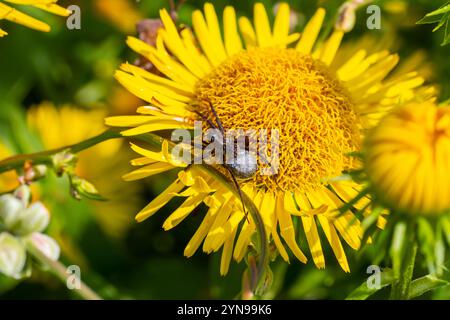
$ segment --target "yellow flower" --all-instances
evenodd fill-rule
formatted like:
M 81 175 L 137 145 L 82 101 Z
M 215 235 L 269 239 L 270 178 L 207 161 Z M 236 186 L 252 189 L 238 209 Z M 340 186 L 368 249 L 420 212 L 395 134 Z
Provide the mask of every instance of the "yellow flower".
M 414 102 L 401 107 L 385 117 L 367 136 L 365 144 L 365 170 L 376 197 L 388 207 L 396 211 L 412 214 L 432 215 L 442 213 L 450 209 L 450 188 L 448 182 L 450 178 L 450 105 L 437 106 L 431 100 L 422 103 Z
M 0 0 L 0 20 L 4 19 L 13 22 L 26 26 L 26 27 L 46 32 L 50 31 L 50 26 L 47 24 L 28 15 L 21 12 L 15 8 L 5 4 L 4 2 L 21 5 L 27 5 L 49 12 L 53 14 L 62 16 L 66 16 L 70 15 L 70 11 L 56 4 L 57 0 Z M 0 28 L 0 38 L 8 34 Z
M 121 30 L 126 33 L 130 33 L 135 31 L 136 25 L 142 18 L 140 14 L 134 6 L 133 1 L 127 0 L 94 0 L 94 5 L 99 14 L 103 16 Z
M 0 193 L 9 192 L 13 190 L 19 186 L 17 174 L 13 171 L 9 171 L 4 173 L 0 174 Z M 0 144 L 0 160 L 11 156 L 12 155 L 10 151 L 6 146 L 1 143 Z
M 362 133 L 402 99 L 404 92 L 412 92 L 425 81 L 416 74 L 404 74 L 388 81 L 383 81 L 399 62 L 398 56 L 385 51 L 369 54 L 362 49 L 342 64 L 335 64 L 334 59 L 339 49 L 344 32 L 336 30 L 323 42 L 318 41 L 325 15 L 325 9 L 318 9 L 301 34 L 289 34 L 289 6 L 281 3 L 272 28 L 263 5 L 258 3 L 254 8 L 254 23 L 245 17 L 237 18 L 233 7 L 226 7 L 223 14 L 224 27 L 221 31 L 216 13 L 212 4 L 205 4 L 204 14 L 197 10 L 192 16 L 194 34 L 188 27 L 179 32 L 165 9 L 160 12 L 164 27 L 160 32 L 155 48 L 133 37 L 128 38 L 128 46 L 152 62 L 166 78 L 156 75 L 129 64 L 123 64 L 115 76 L 129 91 L 152 105 L 137 109 L 141 115 L 109 118 L 106 124 L 132 128 L 122 132 L 127 137 L 160 130 L 191 128 L 194 120 L 202 120 L 191 108 L 195 107 L 210 119 L 214 119 L 211 111 L 203 102 L 212 102 L 225 129 L 263 129 L 278 128 L 280 133 L 280 162 L 278 175 L 269 176 L 256 174 L 254 178 L 240 183 L 243 190 L 260 209 L 270 239 L 284 260 L 289 261 L 288 247 L 298 260 L 305 263 L 307 258 L 297 243 L 298 233 L 304 232 L 315 266 L 325 268 L 323 244 L 319 236 L 319 224 L 343 270 L 350 271 L 342 240 L 355 250 L 361 246 L 362 228 L 352 209 L 368 215 L 370 199 L 363 198 L 341 216 L 337 210 L 359 193 L 361 186 L 342 177 L 345 172 L 355 166 L 354 160 L 344 154 L 360 149 Z M 255 225 L 251 218 L 245 220 L 241 202 L 217 182 L 194 167 L 183 168 L 172 159 L 165 144 L 160 154 L 132 144 L 132 149 L 141 155 L 133 164 L 143 167 L 126 176 L 127 180 L 139 179 L 176 168 L 180 170 L 178 179 L 137 215 L 137 220 L 142 221 L 153 215 L 175 196 L 186 198 L 180 207 L 168 217 L 163 226 L 167 230 L 172 229 L 187 217 L 202 202 L 210 208 L 185 250 L 185 256 L 191 257 L 203 243 L 203 251 L 210 253 L 222 249 L 221 274 L 226 274 L 232 257 L 239 262 L 244 258 L 255 231 Z M 381 217 L 379 226 L 385 222 Z
M 104 202 L 93 202 L 95 216 L 106 233 L 113 237 L 121 237 L 130 225 L 131 219 L 129 212 L 137 207 L 136 188 L 128 185 L 122 181 L 121 176 L 126 169 L 124 165 L 126 156 L 121 149 L 121 142 L 117 140 L 110 140 L 102 143 L 79 154 L 79 160 L 77 166 L 77 174 L 93 183 L 97 188 L 102 196 L 109 200 Z M 58 109 L 50 103 L 43 103 L 30 109 L 27 115 L 30 128 L 35 131 L 40 138 L 45 149 L 53 149 L 78 143 L 101 133 L 106 129 L 102 122 L 107 113 L 103 110 L 93 111 L 88 111 L 69 106 L 63 106 Z

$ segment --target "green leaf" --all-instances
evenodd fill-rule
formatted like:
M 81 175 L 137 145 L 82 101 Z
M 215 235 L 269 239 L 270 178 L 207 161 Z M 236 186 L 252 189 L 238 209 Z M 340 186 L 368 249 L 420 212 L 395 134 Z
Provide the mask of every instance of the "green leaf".
M 447 19 L 446 24 L 445 32 L 444 36 L 444 40 L 442 44 L 440 45 L 443 46 L 444 46 L 450 43 L 450 19 Z
M 431 225 L 426 218 L 420 218 L 418 221 L 418 238 L 420 246 L 420 251 L 425 257 L 428 267 L 429 273 L 436 273 L 435 252 L 435 237 L 433 229 Z
M 412 281 L 409 296 L 409 298 L 414 298 L 419 297 L 425 293 L 431 290 L 446 286 L 449 286 L 450 284 L 449 282 L 438 278 L 432 275 L 428 275 L 423 277 L 422 277 Z
M 417 241 L 415 235 L 415 227 L 414 223 L 410 223 L 407 229 L 408 237 L 405 237 L 404 252 L 404 258 L 401 264 L 400 274 L 394 273 L 400 276 L 397 282 L 393 284 L 391 291 L 390 299 L 397 300 L 402 300 L 409 299 L 409 295 L 412 278 L 415 265 L 415 259 L 417 254 L 418 246 Z
M 441 17 L 439 16 L 428 16 L 428 15 L 426 16 L 420 20 L 415 23 L 418 24 L 430 24 L 437 23 L 441 21 Z
M 401 268 L 402 264 L 403 256 L 403 251 L 406 235 L 407 226 L 405 222 L 398 222 L 395 226 L 390 251 L 390 256 L 392 261 L 393 267 L 393 271 L 396 278 L 400 277 Z
M 436 274 L 437 276 L 441 276 L 443 274 L 444 270 L 445 257 L 446 253 L 446 249 L 444 239 L 444 232 L 441 224 L 439 222 L 437 226 L 436 237 L 435 246 L 434 250 L 435 256 L 436 270 Z
M 393 284 L 396 279 L 392 270 L 387 269 L 380 273 L 380 286 L 377 287 L 373 286 L 369 286 L 367 281 L 364 282 L 347 297 L 346 300 L 364 300 L 383 288 L 387 286 Z
M 439 23 L 432 31 L 432 32 L 436 32 L 437 31 L 442 27 L 445 25 L 448 20 L 450 15 L 449 13 L 446 13 L 442 19 L 441 19 Z
M 440 219 L 440 226 L 442 227 L 443 233 L 446 239 L 447 245 L 449 245 L 450 247 L 450 218 L 449 216 L 445 216 Z
M 426 16 L 434 16 L 444 14 L 448 12 L 450 12 L 450 2 L 445 3 L 443 6 L 438 9 L 427 14 Z
M 450 12 L 450 2 L 448 2 L 440 8 L 428 14 L 423 18 L 416 23 L 419 24 L 429 24 L 438 23 L 438 25 L 433 29 L 433 33 L 434 32 L 440 29 L 445 25 L 445 30 L 444 39 L 441 46 L 447 45 L 450 41 L 449 33 L 450 34 L 449 28 Z

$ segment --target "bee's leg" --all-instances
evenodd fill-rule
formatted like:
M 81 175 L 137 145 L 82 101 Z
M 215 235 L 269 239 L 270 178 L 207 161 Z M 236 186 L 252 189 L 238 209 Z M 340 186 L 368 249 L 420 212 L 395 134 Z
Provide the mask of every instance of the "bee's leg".
M 250 222 L 248 218 L 248 213 L 247 213 L 243 199 L 242 189 L 241 189 L 239 184 L 236 178 L 231 170 L 228 166 L 224 166 L 230 174 L 235 185 L 238 191 L 239 195 L 242 205 L 244 214 L 246 219 L 249 224 Z
M 211 128 L 218 130 L 219 130 L 216 125 L 213 124 L 211 120 L 210 120 L 204 115 L 200 112 L 198 111 L 192 111 L 195 113 L 200 116 L 203 120 L 209 124 Z
M 217 125 L 218 126 L 220 131 L 221 131 L 224 136 L 225 134 L 224 128 L 220 119 L 212 103 L 210 102 L 208 102 L 208 103 L 215 118 Z

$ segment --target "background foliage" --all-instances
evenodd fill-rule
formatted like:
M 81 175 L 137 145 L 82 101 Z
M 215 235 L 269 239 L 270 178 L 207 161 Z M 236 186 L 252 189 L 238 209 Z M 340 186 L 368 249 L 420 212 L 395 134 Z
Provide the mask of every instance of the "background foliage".
M 219 256 L 199 254 L 188 260 L 183 257 L 183 249 L 201 221 L 202 212 L 198 212 L 174 231 L 167 233 L 160 226 L 170 212 L 170 206 L 144 223 L 136 225 L 132 216 L 171 181 L 165 176 L 155 177 L 144 184 L 120 182 L 120 176 L 128 170 L 127 162 L 130 158 L 125 145 L 120 151 L 96 161 L 95 154 L 80 154 L 91 167 L 83 173 L 102 172 L 89 178 L 108 199 L 118 199 L 115 203 L 79 202 L 71 198 L 67 191 L 67 181 L 51 177 L 38 185 L 38 192 L 52 212 L 52 222 L 49 232 L 62 244 L 62 262 L 81 265 L 83 279 L 106 298 L 176 299 L 219 298 L 233 298 L 240 290 L 243 265 L 232 264 L 230 273 L 225 279 L 219 276 Z M 169 6 L 166 0 L 127 1 L 135 11 L 127 12 L 116 6 L 117 1 L 92 0 L 60 1 L 60 5 L 79 4 L 82 11 L 82 30 L 68 30 L 63 19 L 34 11 L 33 16 L 41 16 L 53 26 L 49 34 L 40 33 L 12 24 L 8 25 L 9 36 L 0 40 L 0 141 L 9 154 L 39 151 L 48 145 L 45 136 L 27 123 L 27 115 L 34 106 L 49 100 L 57 106 L 70 105 L 85 110 L 101 111 L 110 114 L 131 113 L 141 103 L 120 88 L 113 78 L 114 71 L 123 60 L 134 61 L 135 57 L 125 46 L 126 34 L 134 34 L 134 24 L 141 17 L 157 17 L 159 8 Z M 450 46 L 441 47 L 444 29 L 433 33 L 434 25 L 415 25 L 417 21 L 444 3 L 438 0 L 383 0 L 374 2 L 382 6 L 382 30 L 369 32 L 365 26 L 366 13 L 359 10 L 357 25 L 346 41 L 368 33 L 377 39 L 393 38 L 394 47 L 404 59 L 418 52 L 423 55 L 431 82 L 439 84 L 441 102 L 450 98 Z M 366 270 L 377 253 L 375 247 L 366 251 L 349 255 L 352 272 L 346 275 L 330 256 L 326 270 L 316 270 L 312 264 L 304 265 L 297 262 L 288 265 L 278 260 L 272 265 L 276 281 L 269 296 L 275 298 L 343 299 L 369 277 Z M 0 299 L 22 298 L 75 298 L 54 276 L 36 270 L 27 281 L 14 281 L 0 275 Z M 298 29 L 302 27 L 318 6 L 324 6 L 332 12 L 326 16 L 330 21 L 342 1 L 326 0 L 287 1 L 300 15 Z M 234 5 L 241 15 L 252 15 L 253 1 L 214 0 L 218 12 L 226 5 Z M 192 10 L 201 7 L 204 0 L 189 0 L 179 11 L 179 22 L 189 24 Z M 450 291 L 442 289 L 421 298 L 450 299 Z M 98 117 L 88 116 L 81 121 L 88 127 L 99 121 Z M 62 140 L 70 131 L 82 129 L 69 123 L 62 131 Z M 43 127 L 51 128 L 57 125 L 50 118 Z M 276 1 L 262 0 L 266 7 L 273 7 Z M 385 298 L 387 293 L 382 290 L 372 298 Z M 118 187 L 111 189 L 106 181 L 114 181 Z M 425 272 L 426 261 L 418 261 Z M 123 190 L 129 191 L 124 198 Z

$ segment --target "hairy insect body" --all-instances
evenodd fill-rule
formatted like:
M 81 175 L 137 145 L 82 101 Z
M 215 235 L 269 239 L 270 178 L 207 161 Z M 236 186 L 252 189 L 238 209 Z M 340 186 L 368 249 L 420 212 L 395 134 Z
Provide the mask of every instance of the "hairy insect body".
M 244 180 L 252 178 L 256 173 L 258 169 L 257 159 L 255 155 L 249 151 L 245 149 L 237 149 L 233 163 L 226 164 L 230 169 L 233 173 L 237 179 Z

